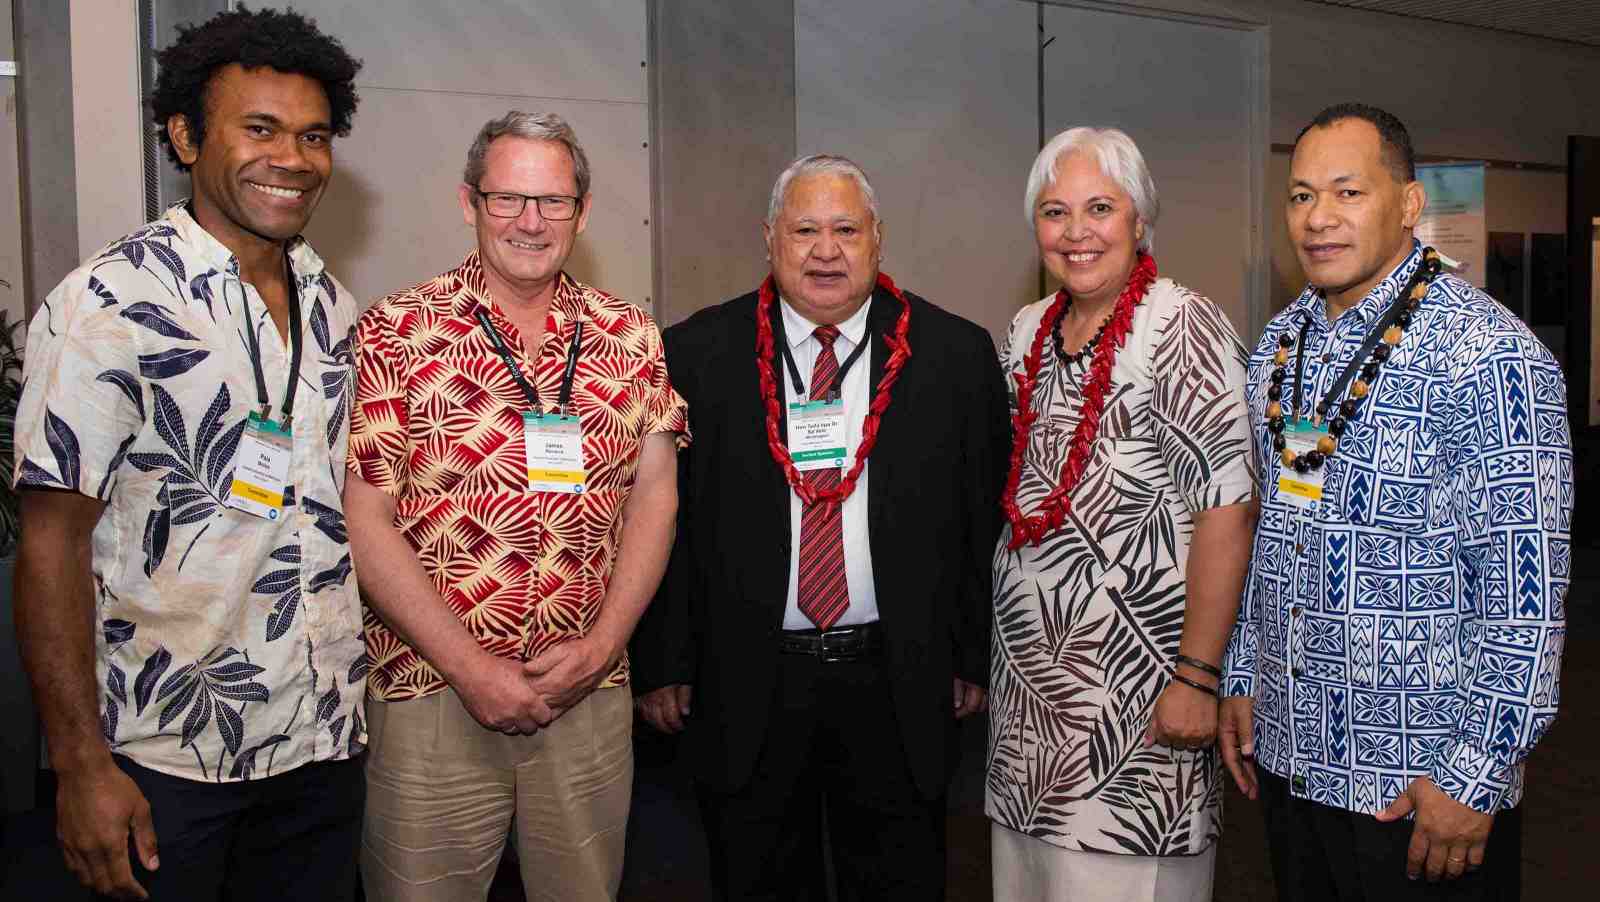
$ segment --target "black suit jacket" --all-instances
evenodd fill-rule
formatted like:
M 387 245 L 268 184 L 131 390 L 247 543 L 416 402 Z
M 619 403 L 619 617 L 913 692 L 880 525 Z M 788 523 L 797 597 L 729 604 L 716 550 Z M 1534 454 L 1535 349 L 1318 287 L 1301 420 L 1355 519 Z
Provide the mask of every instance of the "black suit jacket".
M 667 576 L 631 642 L 636 693 L 675 683 L 693 684 L 694 696 L 686 737 L 702 779 L 723 792 L 735 791 L 749 780 L 766 732 L 779 661 L 777 642 L 785 611 L 791 546 L 789 488 L 768 447 L 755 356 L 757 295 L 752 293 L 698 313 L 663 334 L 672 383 L 688 402 L 693 444 L 679 455 L 679 523 Z M 943 793 L 956 757 L 951 678 L 987 686 L 991 610 L 991 560 L 1002 517 L 998 501 L 1007 463 L 1009 428 L 1004 376 L 989 334 L 980 327 L 909 294 L 911 355 L 895 385 L 868 463 L 868 520 L 876 595 L 886 643 L 886 666 L 910 768 L 920 792 L 931 798 Z M 880 289 L 870 302 L 870 380 L 874 393 L 889 354 L 881 336 L 893 333 L 901 304 Z M 783 379 L 783 362 L 774 359 L 775 375 Z

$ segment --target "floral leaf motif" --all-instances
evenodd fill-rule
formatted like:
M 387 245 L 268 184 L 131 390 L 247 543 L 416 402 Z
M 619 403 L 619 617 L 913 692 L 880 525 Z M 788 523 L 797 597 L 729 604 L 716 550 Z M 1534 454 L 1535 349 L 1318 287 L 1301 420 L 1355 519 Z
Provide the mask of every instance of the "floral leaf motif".
M 370 657 L 364 652 L 352 663 L 347 676 L 347 683 L 352 685 L 359 684 L 366 676 L 370 668 Z
M 119 709 L 115 698 L 108 694 L 104 701 L 104 709 L 101 716 L 102 732 L 107 742 L 114 745 L 116 741 L 116 734 L 119 718 Z
M 352 726 L 347 739 L 347 755 L 353 757 L 362 751 L 363 746 L 359 737 L 365 733 L 365 725 L 358 705 L 353 714 Z
M 231 779 L 249 779 L 254 773 L 257 754 L 291 739 L 287 734 L 278 733 L 268 737 L 260 743 L 248 749 L 236 757 L 230 772 Z
M 164 484 L 158 495 L 158 505 L 150 510 L 147 516 L 142 544 L 145 557 L 143 571 L 148 579 L 159 567 L 164 557 L 170 537 L 172 521 L 171 510 L 167 503 L 168 487 Z
M 91 275 L 88 280 L 87 286 L 90 292 L 102 299 L 101 308 L 118 303 L 118 299 L 104 283 L 96 277 Z
M 337 709 L 340 698 L 336 683 L 319 699 L 315 714 L 315 720 L 319 722 L 329 720 Z
M 107 684 L 107 697 L 115 698 L 119 704 L 125 705 L 127 701 L 125 673 L 117 664 L 113 663 L 108 665 Z
M 159 305 L 148 302 L 137 302 L 123 308 L 119 315 L 135 323 L 161 335 L 179 340 L 194 341 L 199 340 L 173 320 L 169 311 Z
M 162 379 L 182 375 L 209 357 L 211 352 L 204 348 L 173 348 L 159 353 L 138 355 L 141 374 L 150 379 Z
M 145 409 L 143 396 L 137 377 L 127 371 L 118 369 L 112 369 L 101 372 L 96 378 L 97 381 L 107 382 L 116 385 L 133 404 L 138 411 L 141 421 L 145 416 Z
M 57 464 L 61 484 L 70 488 L 79 486 L 81 448 L 75 433 L 67 423 L 47 408 L 46 415 L 46 439 Z
M 18 485 L 37 486 L 60 485 L 63 484 L 59 478 L 40 467 L 31 460 L 24 458 L 19 465 Z
M 330 353 L 330 336 L 327 315 L 319 298 L 313 304 L 310 319 L 312 333 L 320 349 L 325 354 Z
M 175 671 L 164 680 L 155 697 L 155 701 L 161 701 L 186 688 L 193 682 L 197 664 L 191 663 L 182 667 Z
M 330 276 L 325 271 L 318 274 L 317 279 L 319 286 L 327 297 L 337 306 L 338 300 L 335 284 Z
M 180 462 L 192 460 L 187 435 L 187 430 L 182 410 L 170 394 L 161 385 L 153 385 L 154 424 L 156 432 L 175 453 Z
M 205 272 L 195 276 L 189 283 L 190 294 L 193 299 L 204 303 L 208 312 L 215 322 L 215 315 L 212 307 L 214 295 L 210 285 L 210 279 L 219 274 L 216 270 L 210 269 Z
M 96 497 L 102 499 L 109 499 L 108 490 L 136 438 L 136 434 L 129 434 L 122 441 L 108 464 L 106 474 L 96 491 Z
M 121 242 L 115 249 L 119 252 L 136 268 L 142 268 L 144 257 L 144 242 L 137 240 L 129 240 Z
M 314 594 L 331 585 L 343 585 L 352 570 L 350 554 L 345 554 L 335 566 L 316 574 L 308 583 L 309 593 Z
M 196 679 L 194 683 L 194 701 L 182 726 L 182 740 L 179 747 L 189 747 L 210 722 L 215 705 L 208 686 L 203 679 Z
M 219 701 L 215 703 L 215 709 L 218 732 L 229 754 L 236 755 L 242 743 L 244 728 L 242 716 L 228 704 Z
M 270 553 L 269 558 L 283 563 L 298 564 L 301 560 L 300 547 L 294 543 L 289 545 L 281 546 Z
M 157 701 L 168 695 L 168 690 L 173 689 L 158 719 L 159 728 L 164 729 L 181 714 L 188 710 L 200 692 L 201 682 L 194 675 L 193 666 L 190 665 L 176 673 L 165 682 L 157 697 Z
M 280 638 L 287 633 L 297 612 L 302 592 L 297 584 L 278 599 L 268 617 L 266 625 L 266 641 L 270 642 Z
M 151 699 L 151 695 L 161 677 L 171 664 L 172 658 L 170 653 L 162 646 L 149 656 L 135 680 L 134 691 L 136 713 L 141 714 Z
M 132 639 L 137 629 L 136 624 L 125 620 L 117 619 L 106 619 L 102 625 L 104 638 L 106 645 L 117 645 Z
M 148 252 L 172 274 L 180 291 L 187 280 L 186 271 L 180 256 L 168 246 L 158 241 L 150 241 L 145 244 Z
M 323 504 L 311 497 L 307 497 L 302 500 L 302 508 L 315 517 L 315 527 L 333 542 L 343 545 L 349 541 L 344 516 L 340 509 Z
M 253 681 L 246 682 L 215 683 L 211 685 L 212 692 L 218 696 L 238 701 L 255 702 L 260 702 L 264 703 L 270 701 L 270 692 L 263 684 Z
M 224 474 L 231 474 L 231 470 L 226 469 L 232 461 L 247 421 L 242 419 L 232 427 L 222 434 L 212 446 L 206 462 L 205 475 L 207 484 L 213 487 L 213 491 L 220 493 L 223 487 L 231 482 L 231 478 L 226 478 Z
M 328 729 L 332 743 L 338 743 L 342 734 L 343 727 L 348 719 L 348 715 L 341 715 L 329 723 Z

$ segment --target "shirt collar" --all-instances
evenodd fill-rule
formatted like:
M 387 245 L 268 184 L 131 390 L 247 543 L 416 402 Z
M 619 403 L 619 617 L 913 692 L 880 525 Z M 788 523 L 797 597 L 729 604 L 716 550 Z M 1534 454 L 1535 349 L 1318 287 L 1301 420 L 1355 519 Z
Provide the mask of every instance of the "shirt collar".
M 1367 293 L 1359 303 L 1345 311 L 1339 320 L 1350 319 L 1363 329 L 1371 325 L 1394 300 L 1405 287 L 1422 261 L 1422 248 L 1420 243 L 1413 238 L 1411 251 L 1401 263 Z M 1316 328 L 1327 323 L 1327 308 L 1325 296 L 1321 289 L 1308 285 L 1290 308 L 1311 315 L 1311 321 Z
M 237 277 L 239 273 L 239 264 L 235 255 L 197 222 L 189 212 L 189 200 L 185 199 L 171 206 L 162 219 L 175 230 L 182 241 L 211 268 L 227 272 Z M 323 274 L 325 263 L 302 236 L 295 236 L 287 242 L 286 247 L 292 271 L 301 281 Z
M 813 337 L 813 333 L 818 326 L 797 312 L 788 301 L 780 296 L 780 307 L 783 319 L 786 340 L 792 351 L 798 348 L 804 342 Z M 872 299 L 871 296 L 848 318 L 836 325 L 842 336 L 850 342 L 851 348 L 857 345 L 863 340 L 866 330 L 869 311 L 872 305 Z
M 456 271 L 462 286 L 455 310 L 459 315 L 471 317 L 479 306 L 503 316 L 490 295 L 479 252 L 473 249 Z M 582 286 L 563 270 L 559 273 L 550 311 L 555 320 L 556 332 L 560 333 L 567 323 L 581 317 L 586 305 Z

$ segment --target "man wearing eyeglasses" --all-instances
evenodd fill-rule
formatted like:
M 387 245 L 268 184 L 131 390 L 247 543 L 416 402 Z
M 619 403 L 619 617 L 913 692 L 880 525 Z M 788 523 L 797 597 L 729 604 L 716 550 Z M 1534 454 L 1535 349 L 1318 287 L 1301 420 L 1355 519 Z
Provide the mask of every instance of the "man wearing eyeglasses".
M 346 509 L 353 553 L 367 603 L 370 755 L 362 875 L 368 898 L 388 900 L 483 900 L 512 829 L 527 895 L 580 901 L 616 897 L 632 782 L 631 709 L 626 645 L 666 566 L 677 507 L 675 440 L 687 441 L 685 404 L 669 383 L 657 327 L 645 311 L 573 279 L 562 270 L 590 214 L 590 172 L 573 129 L 557 115 L 513 112 L 485 124 L 470 149 L 458 198 L 478 245 L 456 269 L 376 303 L 358 322 Z

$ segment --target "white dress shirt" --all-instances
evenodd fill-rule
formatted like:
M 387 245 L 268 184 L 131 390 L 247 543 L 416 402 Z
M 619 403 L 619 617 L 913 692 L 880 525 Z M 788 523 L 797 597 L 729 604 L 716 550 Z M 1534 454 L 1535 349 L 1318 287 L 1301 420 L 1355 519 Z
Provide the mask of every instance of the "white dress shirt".
M 875 622 L 878 617 L 868 530 L 868 485 L 870 463 L 863 467 L 853 491 L 841 505 L 842 527 L 849 605 L 833 627 L 840 627 Z M 849 369 L 840 388 L 846 419 L 845 476 L 853 465 L 871 399 L 870 360 L 872 352 L 869 347 Z M 812 334 L 818 326 L 801 316 L 785 299 L 780 301 L 785 337 L 808 397 L 814 365 L 822 345 Z M 803 504 L 791 487 L 790 502 L 791 554 L 783 629 L 788 630 L 816 629 L 816 625 L 798 608 L 799 555 Z M 866 336 L 870 298 L 850 318 L 836 325 L 840 332 L 832 347 L 841 367 Z M 783 405 L 785 412 L 794 392 L 786 364 L 779 363 L 783 371 L 777 374 L 786 396 Z

